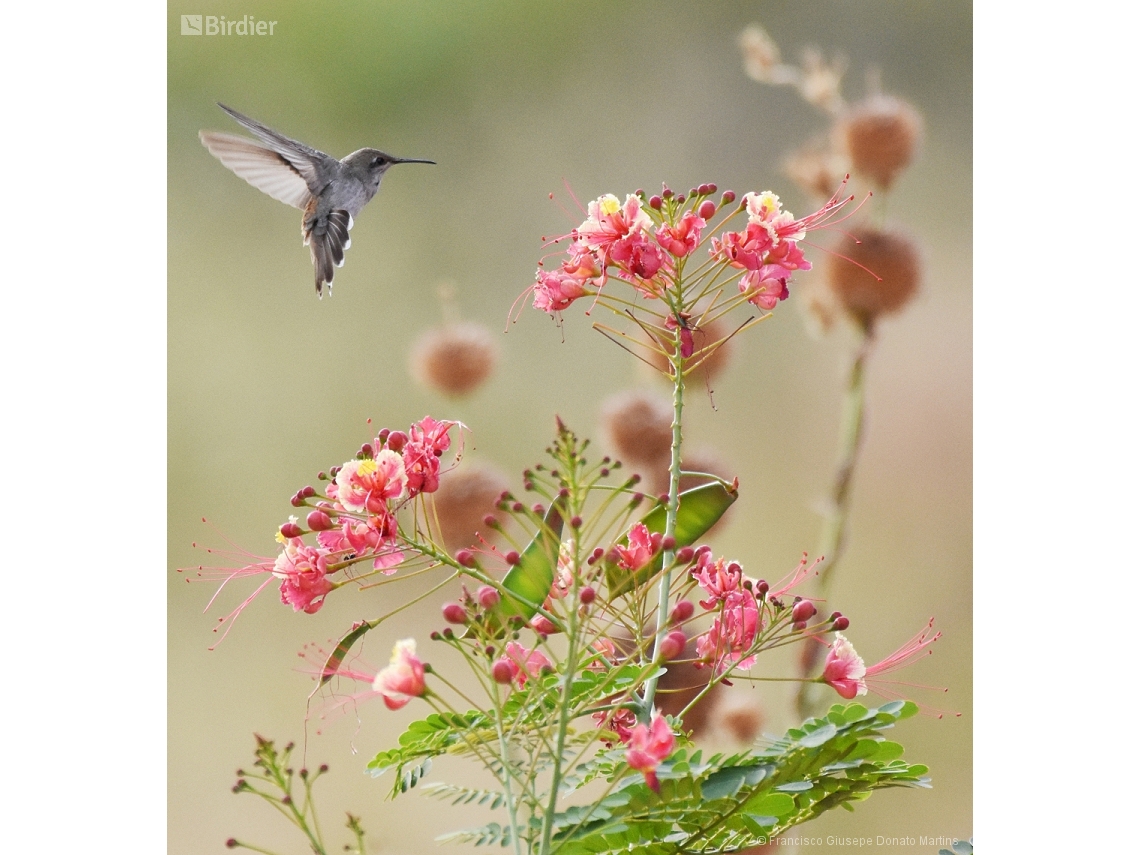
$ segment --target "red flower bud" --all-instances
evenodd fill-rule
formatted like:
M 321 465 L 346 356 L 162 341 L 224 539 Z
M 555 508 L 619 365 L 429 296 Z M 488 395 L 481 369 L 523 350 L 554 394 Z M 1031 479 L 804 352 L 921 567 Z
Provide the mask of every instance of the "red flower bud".
M 681 655 L 684 649 L 687 639 L 685 633 L 679 630 L 674 630 L 667 634 L 662 640 L 660 644 L 659 651 L 660 658 L 664 661 L 671 661 Z
M 323 531 L 333 528 L 333 523 L 329 515 L 321 510 L 314 510 L 307 515 L 306 522 L 311 531 Z
M 504 555 L 504 559 L 508 565 L 513 566 L 518 565 L 521 560 L 520 554 L 514 550 L 510 550 Z
M 513 676 L 513 670 L 509 662 L 504 659 L 499 659 L 491 666 L 491 672 L 493 680 L 497 683 L 505 685 L 511 683 Z
M 293 522 L 288 522 L 280 526 L 280 533 L 287 538 L 294 538 L 302 536 L 303 532 L 299 525 Z
M 442 613 L 445 620 L 450 623 L 455 624 L 466 624 L 467 616 L 466 610 L 458 603 L 451 602 L 446 604 L 442 608 Z
M 474 567 L 476 564 L 475 558 L 472 552 L 467 549 L 462 549 L 457 552 L 455 556 L 457 562 L 462 566 L 470 568 Z
M 402 431 L 392 431 L 387 438 L 387 448 L 393 451 L 399 453 L 408 441 L 409 439 L 408 435 Z
M 695 552 L 692 546 L 685 546 L 678 550 L 675 557 L 677 562 L 682 564 L 686 564 L 693 560 Z
M 673 608 L 670 617 L 671 623 L 676 624 L 683 623 L 692 617 L 695 611 L 695 607 L 692 602 L 685 600 L 680 600 Z
M 835 620 L 832 625 L 832 629 L 836 631 L 841 631 L 846 629 L 849 627 L 850 623 L 849 619 L 845 616 L 841 616 Z
M 806 621 L 816 614 L 816 608 L 809 600 L 801 600 L 794 605 L 792 612 L 793 621 L 798 622 Z
M 594 601 L 596 596 L 595 589 L 589 586 L 586 586 L 581 589 L 579 593 L 579 600 L 584 605 L 588 605 Z
M 481 605 L 487 609 L 491 609 L 499 603 L 501 598 L 499 592 L 494 588 L 488 585 L 483 585 L 477 591 L 476 596 Z
M 698 216 L 707 221 L 711 219 L 716 214 L 716 206 L 712 200 L 705 200 L 698 208 Z
M 676 538 L 671 535 L 663 537 L 660 541 L 660 547 L 664 550 L 673 550 L 676 546 Z
M 734 191 L 729 190 L 722 193 L 722 204 L 730 204 L 735 201 L 736 197 Z
M 655 195 L 650 198 L 648 205 L 655 210 L 659 210 L 662 206 L 663 202 L 662 197 L 658 195 Z

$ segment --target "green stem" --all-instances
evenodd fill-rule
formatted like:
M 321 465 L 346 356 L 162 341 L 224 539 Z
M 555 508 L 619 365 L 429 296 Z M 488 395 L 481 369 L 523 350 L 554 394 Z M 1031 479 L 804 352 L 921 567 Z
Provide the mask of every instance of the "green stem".
M 859 341 L 848 377 L 841 418 L 839 455 L 827 518 L 824 522 L 819 554 L 824 556 L 816 588 L 819 596 L 826 600 L 847 545 L 852 482 L 864 433 L 865 384 L 866 368 L 875 341 L 873 327 L 861 325 Z M 804 682 L 795 696 L 796 711 L 802 717 L 813 715 L 816 704 L 810 682 Z M 823 645 L 813 645 L 801 660 L 801 674 L 806 678 L 817 668 Z
M 674 333 L 673 351 L 669 354 L 673 383 L 673 410 L 669 494 L 666 512 L 665 538 L 673 538 L 675 534 L 679 504 L 679 485 L 681 473 L 682 418 L 684 386 L 684 358 L 681 352 L 681 328 L 679 324 Z M 664 550 L 662 565 L 664 569 L 659 580 L 657 619 L 653 650 L 653 662 L 658 660 L 660 647 L 669 627 L 669 600 L 675 549 Z M 651 714 L 659 677 L 654 674 L 645 683 L 643 718 L 647 720 Z

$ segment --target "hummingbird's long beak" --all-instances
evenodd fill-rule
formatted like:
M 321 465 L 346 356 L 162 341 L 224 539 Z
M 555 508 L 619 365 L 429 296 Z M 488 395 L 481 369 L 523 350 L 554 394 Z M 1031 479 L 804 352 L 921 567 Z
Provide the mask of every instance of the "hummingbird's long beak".
M 435 165 L 437 162 L 426 159 L 408 158 L 392 157 L 392 164 L 405 163 L 423 163 Z

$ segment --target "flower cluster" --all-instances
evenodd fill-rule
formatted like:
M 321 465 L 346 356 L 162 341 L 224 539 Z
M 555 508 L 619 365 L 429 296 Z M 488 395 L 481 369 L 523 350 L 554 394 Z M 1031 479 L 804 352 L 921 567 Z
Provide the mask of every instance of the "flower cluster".
M 673 298 L 663 329 L 682 327 L 696 300 L 714 290 L 707 286 L 728 270 L 744 270 L 737 286 L 748 302 L 768 311 L 788 296 L 787 283 L 793 271 L 811 269 L 799 245 L 809 231 L 824 226 L 851 197 L 841 198 L 843 184 L 820 210 L 799 220 L 784 210 L 774 192 L 746 193 L 738 205 L 733 191 L 724 192 L 718 204 L 708 197 L 716 193 L 716 185 L 704 184 L 685 195 L 664 188 L 662 193 L 646 199 L 643 190 L 627 196 L 624 202 L 609 193 L 587 204 L 587 219 L 566 237 L 570 242 L 565 258 L 553 271 L 540 266 L 532 290 L 533 306 L 552 315 L 565 309 L 582 296 L 600 296 L 611 274 L 630 284 L 642 298 L 664 298 L 667 291 L 682 290 L 680 304 Z M 739 213 L 747 214 L 747 222 L 740 231 L 726 230 L 709 240 L 708 263 L 682 287 L 680 274 L 685 261 L 704 243 L 706 229 L 719 211 L 727 213 L 720 226 Z
M 296 515 L 279 527 L 276 537 L 282 548 L 276 559 L 263 559 L 226 574 L 226 581 L 234 577 L 267 574 L 280 582 L 281 601 L 295 611 L 313 614 L 323 606 L 326 596 L 346 581 L 356 566 L 364 564 L 364 571 L 353 574 L 354 579 L 376 572 L 390 576 L 405 559 L 407 550 L 419 547 L 402 534 L 397 514 L 400 509 L 423 494 L 433 493 L 440 485 L 441 458 L 451 445 L 450 430 L 459 423 L 426 417 L 402 431 L 381 430 L 370 443 L 366 443 L 355 458 L 330 470 L 323 499 L 311 485 L 301 489 L 290 499 L 293 507 L 310 509 L 302 523 Z M 252 599 L 252 595 L 229 617 L 231 621 Z

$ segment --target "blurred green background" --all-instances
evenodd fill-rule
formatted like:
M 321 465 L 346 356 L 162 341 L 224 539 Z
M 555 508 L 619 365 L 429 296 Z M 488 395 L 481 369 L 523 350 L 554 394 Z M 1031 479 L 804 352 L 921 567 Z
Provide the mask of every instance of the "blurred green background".
M 848 635 L 870 663 L 891 651 L 934 615 L 945 636 L 905 679 L 950 689 L 915 696 L 963 716 L 909 720 L 899 730 L 910 760 L 931 765 L 934 790 L 880 792 L 850 815 L 842 810 L 801 829 L 812 836 L 967 836 L 972 832 L 971 551 L 971 5 L 965 2 L 484 2 L 247 3 L 169 8 L 169 851 L 173 854 L 219 852 L 230 835 L 288 853 L 304 848 L 267 805 L 229 793 L 237 766 L 249 764 L 254 733 L 302 742 L 309 678 L 295 670 L 301 645 L 338 635 L 354 619 L 375 616 L 415 586 L 334 597 L 317 616 L 292 614 L 269 588 L 243 615 L 226 641 L 210 653 L 213 625 L 241 599 L 236 589 L 204 615 L 212 586 L 186 583 L 173 569 L 212 561 L 191 542 L 224 547 L 224 537 L 260 556 L 274 554 L 273 532 L 291 510 L 287 498 L 318 471 L 349 457 L 370 434 L 366 421 L 401 428 L 428 413 L 468 424 L 468 454 L 513 474 L 540 459 L 558 413 L 581 434 L 597 434 L 599 402 L 614 392 L 653 383 L 632 358 L 594 333 L 577 307 L 567 313 L 564 331 L 530 308 L 502 339 L 500 369 L 475 395 L 457 404 L 411 381 L 406 356 L 418 335 L 444 318 L 439 288 L 450 284 L 460 316 L 503 330 L 511 303 L 531 282 L 544 235 L 565 232 L 575 224 L 547 194 L 572 208 L 563 182 L 584 202 L 603 193 L 714 182 L 726 190 L 774 189 L 797 215 L 815 207 L 780 171 L 784 157 L 828 122 L 790 90 L 762 86 L 746 77 L 736 39 L 747 23 L 761 22 L 791 60 L 808 44 L 850 57 L 844 94 L 853 101 L 865 92 L 865 71 L 878 68 L 884 91 L 906 98 L 924 114 L 927 132 L 919 158 L 890 195 L 890 216 L 922 241 L 926 266 L 922 293 L 908 311 L 884 324 L 870 372 L 868 434 L 855 484 L 852 542 L 831 601 L 854 621 Z M 729 370 L 715 386 L 715 410 L 698 382 L 689 397 L 685 439 L 716 448 L 741 478 L 742 498 L 714 544 L 756 576 L 777 577 L 815 547 L 835 456 L 841 384 L 854 336 L 844 329 L 814 338 L 792 298 L 770 320 L 737 341 Z M 316 300 L 298 212 L 262 194 L 226 170 L 198 144 L 199 128 L 242 132 L 214 104 L 219 100 L 338 158 L 365 145 L 439 164 L 395 168 L 358 222 L 332 299 Z M 328 839 L 338 848 L 344 809 L 362 815 L 374 853 L 432 853 L 436 835 L 476 819 L 414 793 L 386 803 L 388 782 L 363 776 L 364 763 L 421 710 L 413 704 L 396 714 L 373 702 L 333 722 L 308 724 L 308 763 L 333 767 L 317 791 Z M 272 38 L 180 36 L 179 16 L 189 12 L 278 21 Z M 381 663 L 395 638 L 426 633 L 438 623 L 438 596 L 380 630 L 366 652 Z M 787 727 L 790 690 L 756 690 L 772 732 Z M 462 765 L 439 763 L 434 779 L 470 779 Z M 880 847 L 894 851 L 935 852 L 918 844 Z

